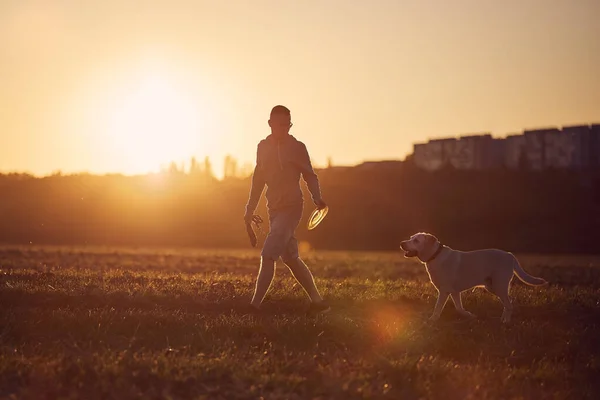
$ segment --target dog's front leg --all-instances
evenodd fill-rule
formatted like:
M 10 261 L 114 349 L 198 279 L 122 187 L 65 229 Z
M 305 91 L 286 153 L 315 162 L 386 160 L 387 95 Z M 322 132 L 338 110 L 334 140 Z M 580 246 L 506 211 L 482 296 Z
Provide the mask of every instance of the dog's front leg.
M 450 295 L 454 304 L 456 309 L 460 315 L 471 318 L 477 317 L 473 314 L 465 310 L 462 303 L 461 296 L 461 292 L 452 292 Z
M 429 320 L 434 321 L 438 320 L 445 305 L 447 301 L 449 294 L 449 292 L 439 290 L 438 298 L 437 299 L 433 313 Z

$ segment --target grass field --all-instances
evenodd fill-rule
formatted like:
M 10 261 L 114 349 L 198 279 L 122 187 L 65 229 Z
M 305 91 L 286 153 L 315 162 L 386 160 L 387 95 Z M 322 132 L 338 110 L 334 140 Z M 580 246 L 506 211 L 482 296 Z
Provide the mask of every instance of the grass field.
M 600 259 L 589 257 L 549 256 L 520 256 L 523 268 L 552 282 L 548 288 L 531 288 L 514 279 L 512 293 L 516 306 L 511 325 L 500 324 L 501 303 L 481 289 L 463 294 L 464 306 L 480 318 L 473 320 L 460 319 L 449 301 L 438 324 L 427 323 L 437 295 L 422 266 L 395 253 L 384 254 L 308 252 L 305 258 L 317 278 L 318 287 L 334 308 L 329 314 L 310 319 L 303 314 L 308 300 L 284 266 L 278 266 L 275 280 L 265 302 L 265 316 L 246 315 L 245 306 L 251 296 L 258 263 L 257 252 L 86 248 L 0 247 L 0 398 L 31 399 L 77 398 L 96 399 L 162 398 L 167 399 L 356 399 L 360 398 L 419 399 L 569 399 L 598 398 L 600 391 Z

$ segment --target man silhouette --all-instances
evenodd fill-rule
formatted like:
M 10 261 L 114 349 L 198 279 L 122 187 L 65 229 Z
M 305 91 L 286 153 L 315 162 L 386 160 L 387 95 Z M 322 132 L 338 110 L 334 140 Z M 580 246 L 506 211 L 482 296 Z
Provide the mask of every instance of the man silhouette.
M 299 255 L 295 231 L 301 219 L 303 210 L 303 197 L 300 185 L 300 175 L 305 180 L 315 205 L 320 209 L 327 207 L 321 196 L 318 178 L 312 167 L 306 146 L 288 133 L 292 126 L 290 109 L 278 104 L 271 111 L 268 123 L 272 133 L 258 144 L 256 166 L 253 173 L 249 199 L 246 207 L 244 220 L 246 224 L 261 220 L 254 213 L 265 185 L 270 228 L 262 249 L 260 268 L 251 305 L 252 309 L 258 310 L 273 280 L 275 269 L 275 263 L 280 257 L 306 292 L 312 302 L 307 313 L 316 314 L 329 311 L 330 307 L 323 300 L 316 287 L 312 274 Z

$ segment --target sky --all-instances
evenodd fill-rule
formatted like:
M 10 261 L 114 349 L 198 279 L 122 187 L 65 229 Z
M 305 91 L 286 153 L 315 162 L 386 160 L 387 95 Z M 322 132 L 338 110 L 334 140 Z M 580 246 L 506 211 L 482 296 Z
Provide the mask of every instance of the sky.
M 516 0 L 393 1 L 325 0 L 248 0 L 194 1 L 58 0 L 48 1 L 0 0 L 0 171 L 45 175 L 54 171 L 135 174 L 155 171 L 172 160 L 179 162 L 210 155 L 217 170 L 224 155 L 231 154 L 241 165 L 254 163 L 257 143 L 269 134 L 268 113 L 273 106 L 281 103 L 292 110 L 292 134 L 306 144 L 315 166 L 324 166 L 330 156 L 334 165 L 352 165 L 367 160 L 404 159 L 417 141 L 486 132 L 500 137 L 530 128 L 600 123 L 600 1 Z

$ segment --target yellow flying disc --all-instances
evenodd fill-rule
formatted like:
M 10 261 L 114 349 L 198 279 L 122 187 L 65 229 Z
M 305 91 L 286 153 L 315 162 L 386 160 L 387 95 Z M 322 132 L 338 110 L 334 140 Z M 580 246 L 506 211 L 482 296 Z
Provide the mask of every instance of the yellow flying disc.
M 328 212 L 328 208 L 327 206 L 321 209 L 315 209 L 310 216 L 308 220 L 307 226 L 308 230 L 311 230 L 317 227 L 323 219 L 324 219 Z

